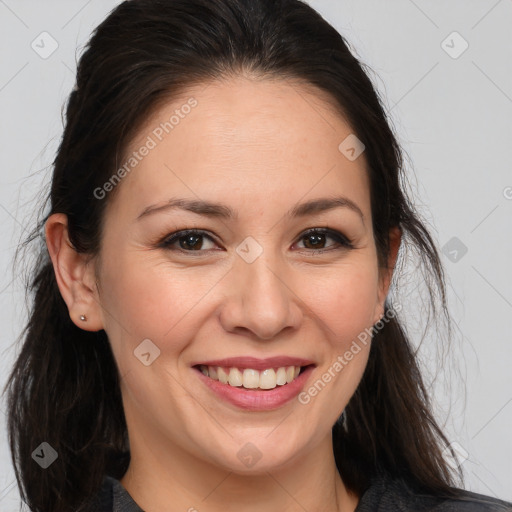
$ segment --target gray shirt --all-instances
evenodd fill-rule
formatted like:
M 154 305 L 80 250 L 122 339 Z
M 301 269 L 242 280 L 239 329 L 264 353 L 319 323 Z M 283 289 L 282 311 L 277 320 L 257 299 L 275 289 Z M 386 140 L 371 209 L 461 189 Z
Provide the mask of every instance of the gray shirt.
M 392 480 L 385 478 L 379 478 L 374 480 L 370 486 L 361 497 L 355 512 L 512 512 L 512 503 L 507 502 L 486 496 L 465 491 L 462 497 L 457 499 L 445 499 L 419 495 L 412 493 L 407 485 L 399 480 Z M 144 512 L 133 499 L 119 481 L 109 476 L 105 476 L 102 487 L 97 497 L 94 507 L 94 512 Z

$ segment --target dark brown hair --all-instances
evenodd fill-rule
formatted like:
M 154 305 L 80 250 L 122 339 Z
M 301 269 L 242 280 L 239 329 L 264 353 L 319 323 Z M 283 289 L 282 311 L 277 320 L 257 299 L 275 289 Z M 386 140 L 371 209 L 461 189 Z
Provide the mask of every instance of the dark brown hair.
M 364 65 L 352 54 L 342 36 L 313 9 L 299 0 L 126 0 L 116 7 L 94 32 L 78 64 L 76 87 L 67 102 L 65 130 L 54 162 L 49 207 L 24 245 L 39 244 L 28 291 L 32 300 L 28 323 L 23 331 L 21 349 L 8 380 L 8 430 L 13 462 L 22 498 L 34 512 L 83 510 L 88 499 L 97 492 L 105 473 L 121 479 L 129 463 L 126 423 L 121 398 L 118 370 L 105 332 L 87 332 L 76 327 L 60 294 L 42 231 L 49 215 L 59 212 L 68 216 L 70 240 L 77 251 L 94 255 L 100 250 L 103 211 L 112 194 L 100 201 L 93 195 L 116 171 L 128 144 L 154 108 L 194 85 L 241 74 L 264 78 L 288 78 L 314 86 L 332 100 L 366 148 L 374 235 L 380 264 L 385 266 L 389 249 L 389 230 L 398 226 L 403 233 L 402 262 L 405 246 L 419 257 L 433 308 L 446 315 L 444 276 L 435 244 L 404 192 L 402 153 Z M 414 352 L 397 316 L 374 335 L 368 364 L 358 389 L 347 406 L 343 420 L 333 426 L 335 460 L 346 487 L 361 494 L 374 476 L 385 475 L 401 479 L 423 493 L 454 495 L 452 476 L 441 452 L 448 443 L 433 416 Z M 47 442 L 58 452 L 58 459 L 44 471 L 32 460 L 31 453 L 41 442 Z M 400 262 L 395 271 L 399 278 Z

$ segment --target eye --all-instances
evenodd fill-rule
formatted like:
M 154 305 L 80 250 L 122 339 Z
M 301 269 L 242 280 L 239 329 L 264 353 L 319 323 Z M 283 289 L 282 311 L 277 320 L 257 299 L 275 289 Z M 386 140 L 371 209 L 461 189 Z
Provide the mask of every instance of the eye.
M 339 249 L 339 247 L 329 248 L 322 247 L 322 245 L 326 243 L 326 239 L 330 238 L 334 240 L 337 244 L 342 246 L 342 248 L 353 248 L 352 242 L 346 237 L 337 231 L 321 228 L 314 228 L 304 233 L 300 238 L 301 241 L 305 241 L 306 248 L 311 249 L 314 251 L 323 252 Z
M 213 242 L 212 238 L 201 231 L 193 230 L 183 230 L 175 233 L 166 238 L 161 244 L 163 248 L 174 250 L 180 250 L 184 252 L 200 252 L 200 251 L 204 244 L 202 240 L 206 238 Z M 172 248 L 179 241 L 179 248 L 174 249 Z
M 314 228 L 303 233 L 299 239 L 299 243 L 304 242 L 308 252 L 324 252 L 339 249 L 346 249 L 353 248 L 352 242 L 347 237 L 336 231 L 323 228 Z M 208 240 L 215 245 L 216 244 L 213 238 L 204 232 L 199 230 L 183 230 L 174 233 L 165 238 L 158 246 L 168 250 L 174 250 L 187 253 L 196 252 L 205 252 L 213 249 L 205 246 L 204 239 Z M 329 238 L 335 241 L 334 247 L 327 248 L 323 246 Z M 177 243 L 180 247 L 175 247 Z M 342 247 L 335 247 L 337 245 Z

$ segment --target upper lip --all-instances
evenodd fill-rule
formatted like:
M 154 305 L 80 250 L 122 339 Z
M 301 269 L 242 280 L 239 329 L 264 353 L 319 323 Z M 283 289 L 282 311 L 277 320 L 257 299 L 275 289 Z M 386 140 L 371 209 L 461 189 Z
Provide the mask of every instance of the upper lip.
M 194 363 L 192 366 L 203 365 L 207 366 L 230 367 L 234 367 L 246 369 L 262 370 L 290 366 L 307 366 L 315 363 L 313 361 L 301 358 L 285 356 L 277 356 L 263 359 L 252 357 L 233 357 L 222 359 L 211 360 Z

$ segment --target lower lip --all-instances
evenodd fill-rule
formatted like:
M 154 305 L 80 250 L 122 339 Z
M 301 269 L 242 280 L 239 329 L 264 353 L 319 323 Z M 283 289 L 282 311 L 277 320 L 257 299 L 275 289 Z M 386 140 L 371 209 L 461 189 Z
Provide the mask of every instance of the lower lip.
M 194 368 L 200 379 L 216 394 L 220 397 L 241 409 L 253 411 L 265 411 L 279 408 L 291 400 L 299 394 L 303 388 L 307 379 L 315 367 L 311 364 L 296 378 L 290 383 L 268 390 L 248 390 L 242 387 L 235 387 L 228 384 L 224 384 L 219 381 L 206 376 L 198 369 Z

